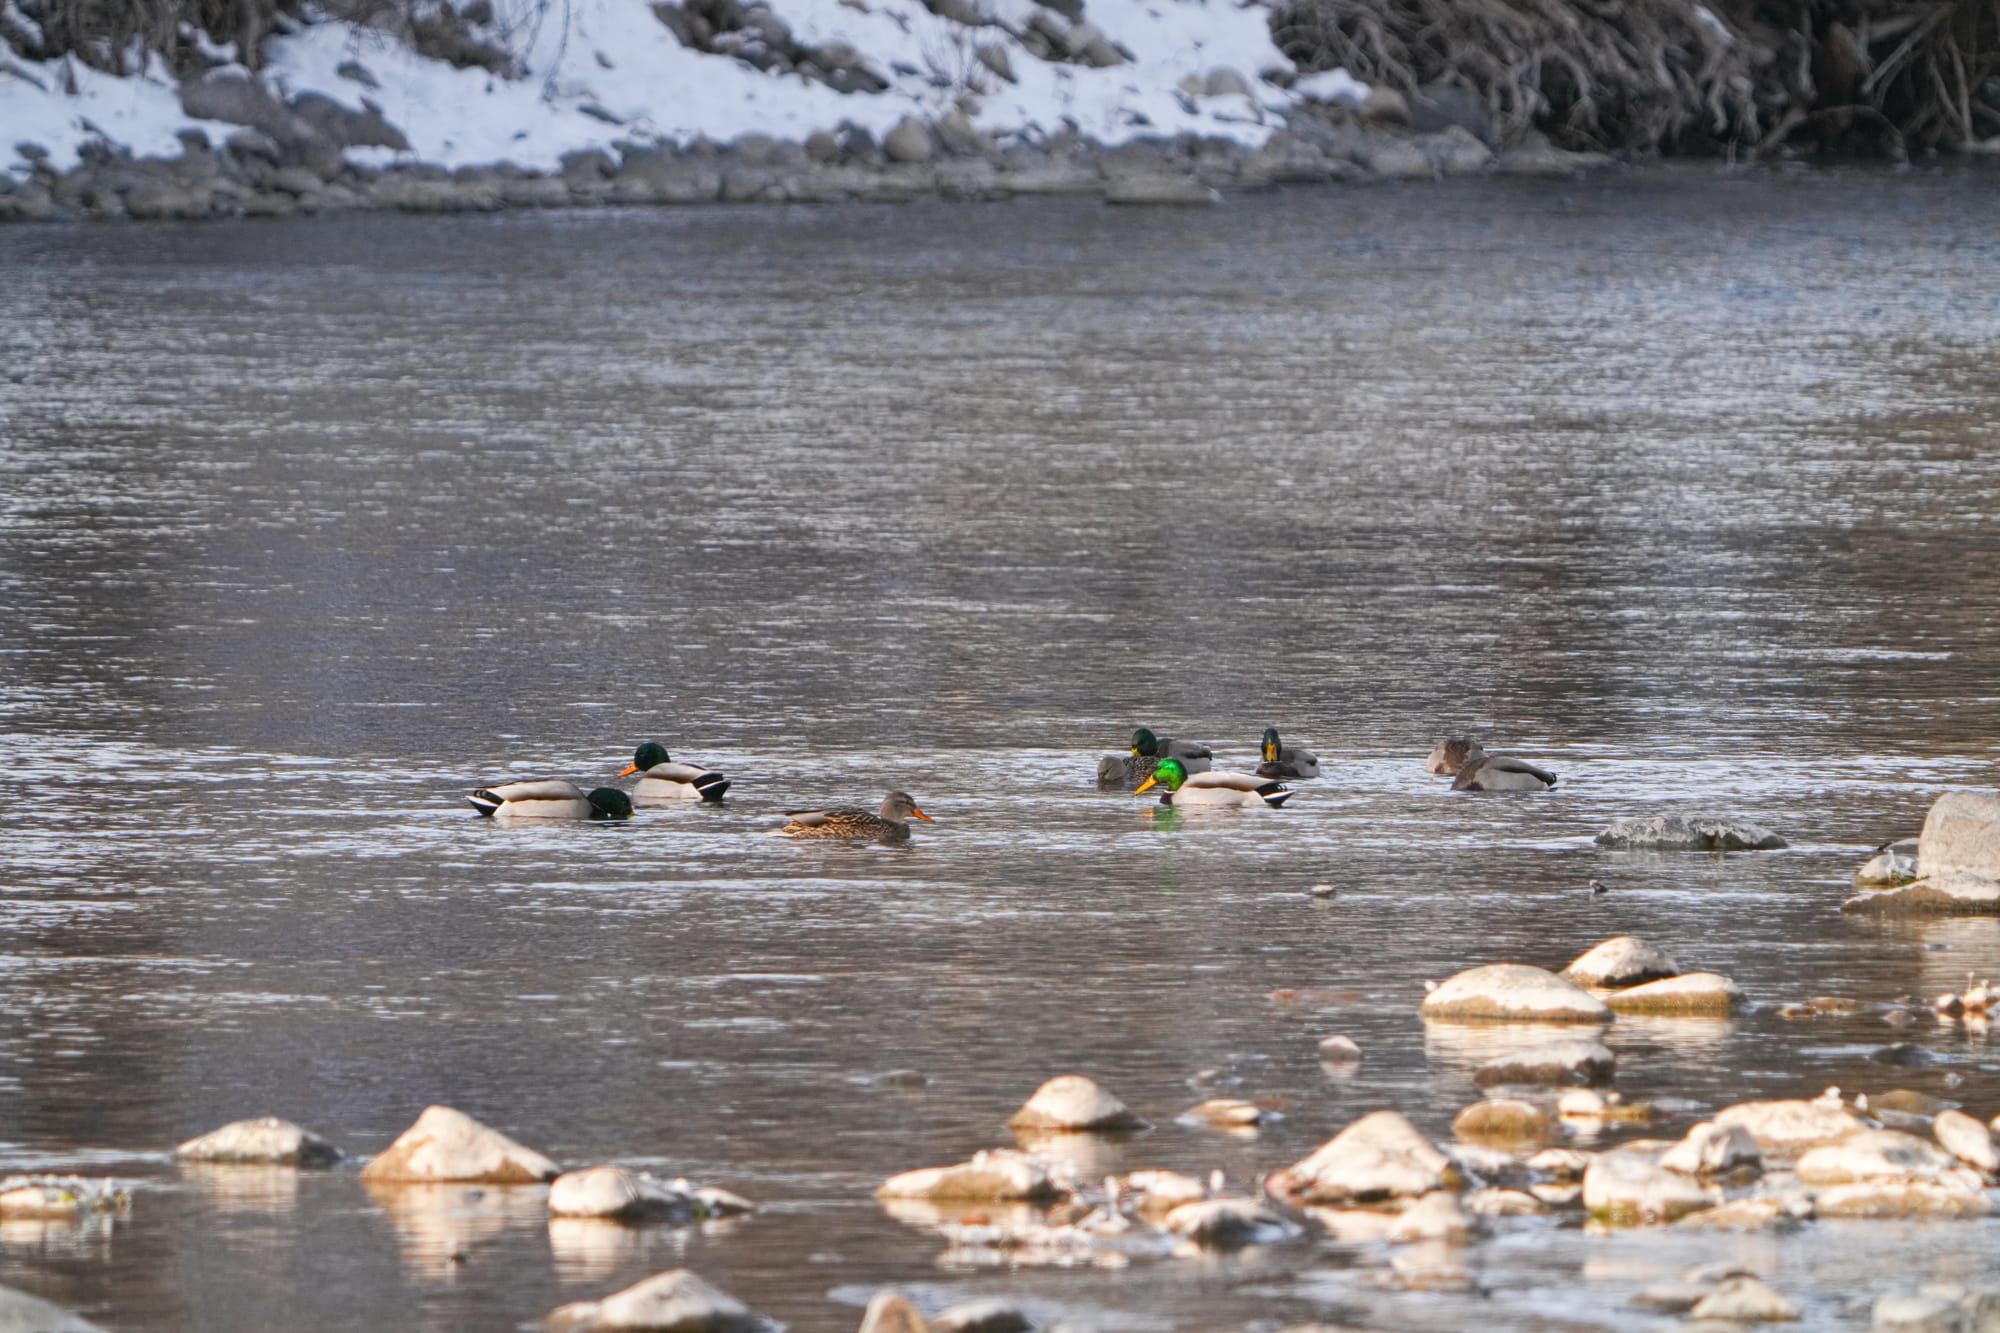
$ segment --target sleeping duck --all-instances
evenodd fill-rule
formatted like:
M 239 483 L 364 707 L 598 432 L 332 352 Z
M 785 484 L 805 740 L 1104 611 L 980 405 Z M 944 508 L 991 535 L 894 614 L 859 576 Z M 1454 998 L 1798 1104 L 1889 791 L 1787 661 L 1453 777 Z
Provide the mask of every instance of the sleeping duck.
M 1437 742 L 1426 763 L 1427 772 L 1435 775 L 1446 776 L 1455 776 L 1468 760 L 1485 754 L 1482 745 L 1475 739 L 1461 737 L 1441 740 Z
M 1170 757 L 1179 760 L 1187 773 L 1203 772 L 1211 768 L 1213 757 L 1210 747 L 1203 744 L 1159 737 L 1151 730 L 1143 727 L 1134 730 L 1128 755 L 1106 756 L 1101 759 L 1098 768 L 1098 786 L 1115 788 L 1131 787 L 1153 776 L 1159 761 Z
M 814 810 L 785 811 L 789 822 L 778 832 L 797 839 L 825 839 L 903 841 L 910 837 L 909 819 L 936 822 L 920 809 L 908 793 L 893 790 L 886 796 L 877 810 L 872 812 L 862 807 L 836 807 Z
M 1467 760 L 1459 770 L 1451 788 L 1455 791 L 1539 791 L 1551 788 L 1557 784 L 1557 777 L 1553 772 L 1511 756 L 1486 754 L 1482 751 Z
M 663 800 L 695 800 L 720 801 L 731 784 L 724 774 L 689 764 L 673 762 L 666 748 L 658 743 L 649 742 L 638 746 L 633 763 L 618 774 L 620 778 L 636 773 L 642 774 L 632 790 L 633 796 L 643 802 Z
M 561 780 L 527 780 L 499 784 L 470 792 L 467 799 L 482 815 L 510 819 L 622 819 L 631 817 L 634 808 L 627 793 L 614 787 L 602 787 L 586 792 L 575 784 Z
M 1166 758 L 1159 761 L 1153 774 L 1136 789 L 1142 794 L 1156 785 L 1166 788 L 1160 799 L 1162 804 L 1177 806 L 1255 807 L 1280 808 L 1294 793 L 1277 781 L 1242 773 L 1212 770 L 1190 774 L 1179 759 Z
M 1321 776 L 1316 754 L 1300 747 L 1283 745 L 1276 728 L 1267 728 L 1263 734 L 1261 747 L 1262 761 L 1254 771 L 1258 777 L 1273 779 L 1309 779 Z

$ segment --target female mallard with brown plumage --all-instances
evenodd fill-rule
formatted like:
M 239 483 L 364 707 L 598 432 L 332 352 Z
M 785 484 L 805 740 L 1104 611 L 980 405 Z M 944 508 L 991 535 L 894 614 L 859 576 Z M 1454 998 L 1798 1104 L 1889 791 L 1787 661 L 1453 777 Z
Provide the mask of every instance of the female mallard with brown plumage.
M 1557 777 L 1553 772 L 1512 756 L 1488 754 L 1477 740 L 1469 738 L 1451 738 L 1437 743 L 1425 766 L 1433 774 L 1454 776 L 1453 791 L 1537 791 L 1549 789 L 1557 784 Z
M 1153 775 L 1136 789 L 1142 793 L 1157 785 L 1165 788 L 1160 798 L 1161 804 L 1177 806 L 1253 807 L 1261 805 L 1279 809 L 1294 793 L 1279 782 L 1248 774 L 1215 770 L 1189 774 L 1180 760 L 1169 758 L 1160 760 Z
M 910 836 L 909 820 L 913 818 L 925 822 L 936 822 L 920 809 L 908 792 L 891 791 L 875 812 L 859 807 L 834 807 L 816 810 L 785 811 L 789 821 L 779 832 L 797 839 L 826 839 L 902 841 Z

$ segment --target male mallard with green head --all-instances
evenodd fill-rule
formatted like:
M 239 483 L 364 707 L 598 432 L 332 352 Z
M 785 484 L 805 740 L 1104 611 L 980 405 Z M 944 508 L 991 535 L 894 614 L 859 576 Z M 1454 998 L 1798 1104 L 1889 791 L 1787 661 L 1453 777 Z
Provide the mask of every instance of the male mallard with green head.
M 1162 804 L 1177 806 L 1251 807 L 1261 805 L 1279 809 L 1294 793 L 1280 783 L 1249 774 L 1212 770 L 1189 774 L 1181 760 L 1166 757 L 1158 762 L 1154 774 L 1136 789 L 1142 793 L 1157 785 L 1164 787 L 1160 800 Z
M 1315 753 L 1300 747 L 1283 745 L 1275 727 L 1264 730 L 1261 746 L 1262 761 L 1255 771 L 1256 775 L 1268 779 L 1307 779 L 1320 777 L 1319 763 Z
M 936 822 L 920 809 L 908 792 L 891 791 L 876 812 L 861 807 L 837 807 L 815 810 L 785 811 L 789 821 L 779 832 L 798 839 L 828 839 L 902 841 L 910 836 L 909 819 Z
M 666 800 L 695 800 L 720 801 L 731 784 L 723 773 L 672 761 L 668 750 L 661 744 L 649 742 L 638 746 L 633 763 L 616 775 L 621 778 L 637 773 L 642 774 L 632 790 L 633 797 L 643 802 Z
M 1207 771 L 1212 765 L 1212 751 L 1208 745 L 1159 737 L 1150 729 L 1142 727 L 1134 730 L 1128 755 L 1103 756 L 1098 767 L 1098 785 L 1102 788 L 1131 787 L 1151 777 L 1161 759 L 1170 757 L 1179 760 L 1188 773 Z

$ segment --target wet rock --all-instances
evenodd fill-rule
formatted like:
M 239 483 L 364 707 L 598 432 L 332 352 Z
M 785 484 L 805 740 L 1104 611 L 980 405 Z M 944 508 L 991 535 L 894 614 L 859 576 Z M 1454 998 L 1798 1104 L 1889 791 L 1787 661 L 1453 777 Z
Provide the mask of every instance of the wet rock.
M 1741 1124 L 1722 1124 L 1712 1121 L 1704 1121 L 1692 1126 L 1685 1137 L 1659 1159 L 1659 1165 L 1668 1170 L 1699 1177 L 1725 1175 L 1740 1171 L 1762 1171 L 1762 1153 L 1750 1131 Z
M 1962 1181 L 1967 1174 L 1954 1157 L 1916 1136 L 1899 1130 L 1861 1130 L 1833 1143 L 1812 1148 L 1799 1159 L 1795 1169 L 1800 1181 L 1814 1186 L 1872 1181 L 1919 1182 Z
M 1954 791 L 1938 797 L 1927 814 L 1919 839 L 1918 876 L 1928 878 L 1950 871 L 1964 871 L 1991 881 L 2000 880 L 2000 791 Z
M 1597 1154 L 1583 1176 L 1582 1195 L 1584 1206 L 1592 1215 L 1615 1225 L 1668 1222 L 1720 1202 L 1720 1193 L 1686 1175 L 1665 1169 L 1657 1161 L 1658 1154 L 1624 1148 Z
M 935 150 L 930 130 L 920 122 L 905 116 L 882 139 L 882 149 L 890 161 L 904 163 L 927 163 L 933 158 Z
M 1510 1149 L 1521 1145 L 1496 1146 L 1475 1142 L 1460 1141 L 1445 1145 L 1443 1149 L 1468 1184 L 1477 1183 L 1518 1188 L 1523 1188 L 1533 1182 L 1534 1174 L 1525 1163 Z
M 1727 1278 L 1693 1306 L 1688 1313 L 1695 1319 L 1727 1320 L 1736 1323 L 1785 1322 L 1796 1321 L 1800 1315 L 1799 1307 L 1754 1276 L 1745 1274 Z
M 1864 1218 L 1871 1219 L 1926 1218 L 1944 1220 L 1963 1220 L 1988 1216 L 1992 1210 L 1985 1192 L 1947 1184 L 1919 1182 L 1867 1181 L 1816 1189 L 1813 1196 L 1816 1213 L 1823 1218 Z
M 1993 1135 L 1988 1126 L 1962 1111 L 1947 1109 L 1938 1113 L 1933 1123 L 1933 1132 L 1938 1142 L 1961 1162 L 1990 1177 L 2000 1170 L 2000 1151 L 1996 1151 Z
M 1656 1116 L 1651 1107 L 1643 1103 L 1626 1103 L 1619 1093 L 1583 1088 L 1573 1088 L 1562 1092 L 1556 1103 L 1556 1114 L 1564 1120 L 1600 1121 L 1641 1124 L 1650 1123 Z
M 1911 838 L 1887 844 L 1876 852 L 1855 874 L 1854 881 L 1857 887 L 1867 889 L 1896 887 L 1917 878 L 1919 839 Z
M 2000 884 L 1987 877 L 1957 869 L 1939 871 L 1897 888 L 1864 892 L 1844 900 L 1841 911 L 1893 915 L 2000 915 Z
M 1681 1228 L 1748 1232 L 1793 1230 L 1814 1215 L 1810 1195 L 1799 1194 L 1791 1196 L 1759 1196 L 1730 1200 L 1682 1217 L 1675 1225 Z
M 624 1221 L 663 1220 L 690 1220 L 700 1211 L 691 1193 L 647 1173 L 616 1166 L 599 1166 L 562 1174 L 551 1183 L 548 1204 L 551 1215 L 563 1217 L 590 1217 Z
M 1614 1013 L 1727 1016 L 1743 1002 L 1742 992 L 1731 979 L 1713 972 L 1696 972 L 1651 982 L 1612 994 L 1605 1002 Z
M 1555 1131 L 1555 1117 L 1533 1103 L 1515 1098 L 1495 1098 L 1471 1104 L 1460 1111 L 1453 1121 L 1453 1132 L 1460 1138 L 1480 1143 L 1537 1144 L 1545 1142 Z
M 1181 1237 L 1204 1249 L 1226 1250 L 1283 1239 L 1297 1234 L 1298 1228 L 1284 1217 L 1257 1201 L 1243 1198 L 1204 1199 L 1180 1205 L 1166 1215 L 1163 1225 L 1168 1232 Z
M 1034 1323 L 1013 1303 L 998 1298 L 989 1298 L 951 1307 L 929 1322 L 929 1333 L 1031 1333 Z
M 1572 152 L 1556 148 L 1539 131 L 1528 131 L 1520 141 L 1501 150 L 1496 157 L 1493 168 L 1496 174 L 1520 177 L 1545 178 L 1572 178 L 1588 171 L 1599 170 L 1616 165 L 1617 159 L 1608 154 L 1593 152 Z
M 1564 978 L 1580 986 L 1603 988 L 1622 988 L 1681 975 L 1681 965 L 1665 952 L 1634 936 L 1624 935 L 1605 940 L 1571 962 L 1561 973 Z
M 1141 1130 L 1150 1126 L 1117 1098 L 1087 1076 L 1070 1074 L 1058 1076 L 1045 1082 L 1008 1121 L 1010 1128 L 1021 1130 L 1093 1132 L 1121 1132 Z
M 1136 1196 L 1138 1201 L 1136 1210 L 1142 1217 L 1158 1219 L 1184 1204 L 1204 1200 L 1209 1192 L 1201 1181 L 1181 1173 L 1164 1170 L 1140 1170 L 1118 1179 L 1117 1183 L 1121 1199 Z
M 1550 1208 L 1532 1193 L 1522 1190 L 1494 1187 L 1489 1187 L 1469 1193 L 1463 1201 L 1464 1210 L 1474 1216 L 1499 1217 L 1538 1216 L 1548 1212 Z
M 1784 838 L 1761 825 L 1712 813 L 1675 814 L 1622 821 L 1596 835 L 1596 845 L 1628 850 L 1676 850 L 1725 851 L 1781 849 L 1789 845 Z
M 1544 1149 L 1530 1156 L 1525 1164 L 1537 1177 L 1561 1181 L 1580 1181 L 1596 1154 L 1577 1149 L 1556 1147 Z
M 1435 169 L 1428 155 L 1418 146 L 1403 139 L 1385 136 L 1368 144 L 1358 155 L 1358 164 L 1371 174 L 1386 180 L 1430 180 L 1435 174 Z
M 561 1170 L 552 1160 L 453 1108 L 435 1104 L 427 1108 L 412 1126 L 361 1171 L 363 1181 L 390 1182 L 443 1182 L 521 1184 L 553 1180 Z
M 560 1329 L 597 1330 L 627 1329 L 671 1330 L 675 1333 L 762 1333 L 773 1326 L 733 1298 L 684 1268 L 657 1274 L 600 1300 L 576 1302 L 559 1307 L 546 1318 L 548 1326 Z
M 1267 1183 L 1275 1196 L 1288 1201 L 1327 1205 L 1363 1204 L 1425 1194 L 1437 1189 L 1454 1187 L 1460 1182 L 1448 1158 L 1397 1112 L 1383 1109 L 1362 1117 L 1301 1161 L 1272 1174 Z
M 1789 1099 L 1736 1104 L 1716 1113 L 1714 1123 L 1724 1126 L 1739 1126 L 1749 1131 L 1763 1153 L 1791 1154 L 1836 1141 L 1865 1128 L 1864 1122 L 1846 1107 L 1827 1100 Z
M 1423 1196 L 1395 1219 L 1387 1238 L 1393 1243 L 1439 1241 L 1461 1245 L 1471 1238 L 1474 1227 L 1472 1218 L 1454 1195 L 1445 1191 L 1434 1191 Z
M 1614 1074 L 1616 1061 L 1613 1053 L 1601 1043 L 1583 1038 L 1571 1038 L 1553 1041 L 1497 1057 L 1484 1063 L 1475 1071 L 1474 1080 L 1478 1086 L 1487 1087 L 1511 1084 L 1567 1085 L 1587 1085 L 1608 1083 Z
M 929 1326 L 914 1305 L 905 1297 L 894 1291 L 883 1290 L 875 1293 L 865 1311 L 858 1333 L 929 1333 Z
M 1074 1191 L 1074 1176 L 1046 1157 L 1005 1148 L 979 1152 L 965 1163 L 906 1171 L 883 1183 L 875 1192 L 879 1198 L 966 1202 L 1054 1200 Z
M 1877 1048 L 1869 1053 L 1868 1058 L 1875 1063 L 1901 1068 L 1920 1068 L 1934 1063 L 1936 1057 L 1922 1046 L 1907 1042 L 1900 1042 Z
M 208 191 L 155 181 L 137 185 L 124 195 L 124 209 L 132 218 L 146 220 L 207 218 L 211 212 L 211 197 Z
M 263 1117 L 233 1122 L 176 1146 L 175 1156 L 188 1161 L 322 1167 L 337 1164 L 344 1155 L 337 1146 L 293 1123 L 277 1117 Z
M 1103 196 L 1108 204 L 1139 206 L 1210 206 L 1221 202 L 1221 196 L 1216 190 L 1191 177 L 1157 177 L 1126 176 L 1106 181 Z
M 1362 1056 L 1362 1049 L 1353 1039 L 1343 1034 L 1337 1034 L 1321 1039 L 1317 1045 L 1317 1055 L 1320 1062 L 1332 1064 L 1348 1064 L 1358 1062 Z
M 1259 1126 L 1280 1119 L 1276 1113 L 1249 1101 L 1232 1098 L 1212 1098 L 1199 1103 L 1182 1114 L 1182 1119 L 1203 1124 L 1216 1129 L 1228 1131 L 1255 1131 Z
M 1419 1010 L 1425 1019 L 1456 1020 L 1537 1021 L 1567 1023 L 1607 1023 L 1612 1015 L 1604 1003 L 1579 987 L 1543 969 L 1526 965 L 1501 963 L 1472 968 L 1454 975 L 1428 994 Z
M 101 1333 L 100 1327 L 32 1294 L 0 1285 L 0 1328 L 10 1333 Z
M 1872 1310 L 1871 1328 L 1889 1333 L 1972 1333 L 1973 1325 L 1961 1303 L 1948 1295 L 1933 1293 L 1902 1293 L 1882 1296 L 1875 1303 Z

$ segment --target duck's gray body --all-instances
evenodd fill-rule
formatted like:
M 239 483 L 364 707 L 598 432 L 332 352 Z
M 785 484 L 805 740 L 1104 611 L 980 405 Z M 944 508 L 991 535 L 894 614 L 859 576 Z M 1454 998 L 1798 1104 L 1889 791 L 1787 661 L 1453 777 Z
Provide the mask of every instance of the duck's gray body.
M 1468 762 L 1460 769 L 1452 785 L 1453 791 L 1539 791 L 1551 788 L 1557 784 L 1557 777 L 1553 772 L 1511 756 L 1482 754 Z

